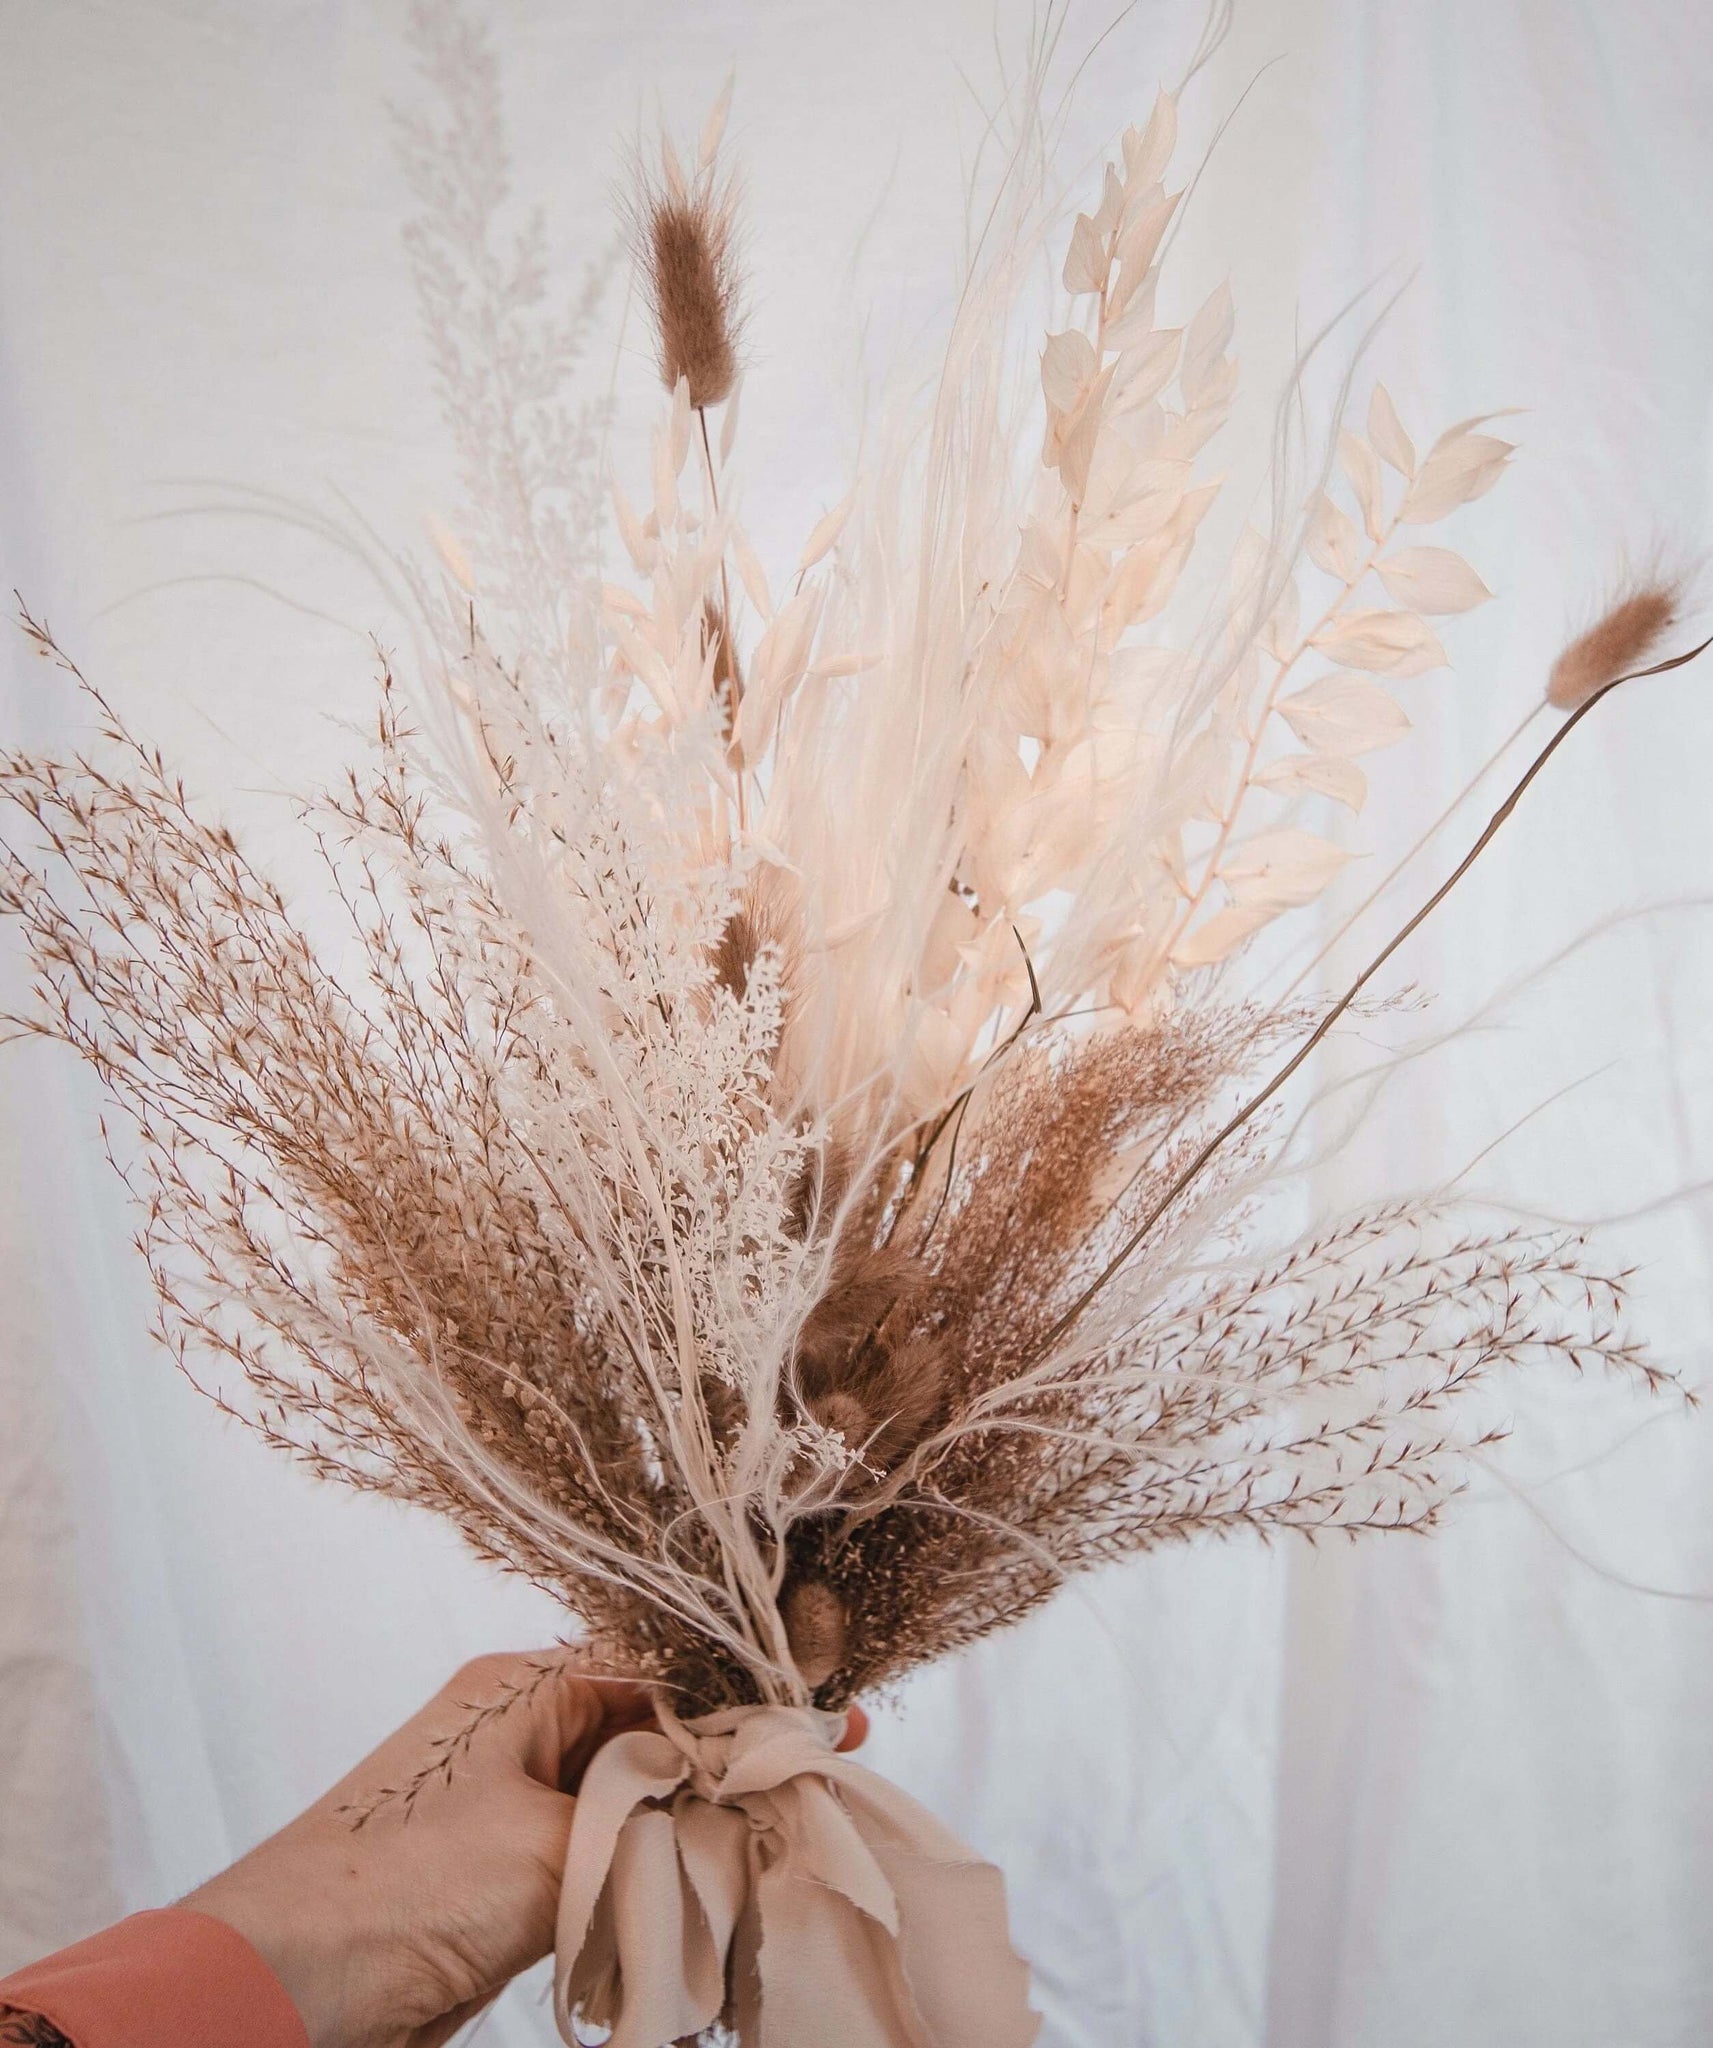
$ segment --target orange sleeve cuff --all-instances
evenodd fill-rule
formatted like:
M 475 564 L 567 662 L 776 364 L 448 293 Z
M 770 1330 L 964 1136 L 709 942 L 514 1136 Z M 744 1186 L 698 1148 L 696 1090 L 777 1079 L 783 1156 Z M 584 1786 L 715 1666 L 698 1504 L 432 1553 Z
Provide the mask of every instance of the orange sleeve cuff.
M 191 1910 L 172 1908 L 140 1913 L 0 1980 L 0 2008 L 10 2005 L 43 2017 L 80 2048 L 309 2048 L 303 2021 L 278 1979 L 246 1940 L 220 1920 Z

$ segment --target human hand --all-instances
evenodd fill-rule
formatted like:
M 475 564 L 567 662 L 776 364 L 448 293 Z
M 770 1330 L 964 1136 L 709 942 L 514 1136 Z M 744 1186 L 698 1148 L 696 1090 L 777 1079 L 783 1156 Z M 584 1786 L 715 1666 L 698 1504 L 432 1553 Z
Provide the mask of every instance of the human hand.
M 550 1951 L 577 1787 L 593 1754 L 611 1735 L 651 1722 L 654 1705 L 646 1687 L 581 1674 L 556 1653 L 481 1657 L 463 1668 L 433 1700 L 303 1815 L 180 1903 L 236 1928 L 273 1969 L 303 2017 L 312 2048 L 439 2048 L 519 1973 Z M 380 1792 L 419 1780 L 438 1755 L 450 1761 L 449 1775 L 433 1774 L 413 1800 L 375 1802 Z M 855 1708 L 841 1748 L 860 1744 L 868 1723 Z M 375 1810 L 359 1828 L 353 1818 L 369 1805 Z

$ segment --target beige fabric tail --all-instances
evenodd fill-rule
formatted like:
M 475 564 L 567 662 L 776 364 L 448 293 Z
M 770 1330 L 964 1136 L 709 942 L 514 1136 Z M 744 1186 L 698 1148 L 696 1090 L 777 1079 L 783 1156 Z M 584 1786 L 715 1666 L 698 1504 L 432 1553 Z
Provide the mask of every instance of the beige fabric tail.
M 662 2048 L 727 2017 L 746 2048 L 1030 2048 L 1041 2022 L 1028 2005 L 1028 1972 L 1008 1942 L 1003 1881 L 904 1792 L 834 1750 L 843 1717 L 781 1706 L 750 1706 L 617 1737 L 596 1754 L 579 1792 L 557 1930 L 556 2015 L 568 2042 L 574 2017 L 613 2029 L 609 2048 Z

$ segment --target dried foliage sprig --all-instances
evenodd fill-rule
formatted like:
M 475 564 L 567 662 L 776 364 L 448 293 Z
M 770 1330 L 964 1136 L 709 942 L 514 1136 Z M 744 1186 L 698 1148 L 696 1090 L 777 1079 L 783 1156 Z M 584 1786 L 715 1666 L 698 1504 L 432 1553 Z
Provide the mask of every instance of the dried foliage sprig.
M 1497 1233 L 1435 1201 L 1381 1205 L 1279 1247 L 1264 1236 L 1280 1091 L 1476 852 L 1337 1002 L 1261 1009 L 1233 992 L 1234 961 L 1259 930 L 1318 899 L 1346 856 L 1301 820 L 1307 803 L 1364 804 L 1361 756 L 1407 729 L 1398 691 L 1446 657 L 1430 623 L 1490 596 L 1460 556 L 1413 538 L 1500 477 L 1510 445 L 1468 420 L 1419 451 L 1382 388 L 1304 503 L 1209 567 L 1195 549 L 1218 488 L 1202 465 L 1235 400 L 1234 309 L 1223 288 L 1178 328 L 1158 316 L 1177 112 L 1169 95 L 1123 140 L 1063 265 L 1072 317 L 1046 340 L 1032 423 L 1009 376 L 1037 197 L 1020 172 L 967 279 L 929 419 L 810 533 L 781 599 L 735 515 L 733 224 L 716 108 L 689 177 L 670 153 L 636 213 L 667 388 L 643 510 L 609 480 L 628 580 L 595 579 L 589 420 L 561 402 L 568 346 L 542 343 L 540 264 L 495 254 L 505 180 L 490 53 L 439 0 L 417 10 L 427 72 L 449 111 L 410 130 L 406 156 L 427 210 L 411 244 L 472 501 L 448 581 L 420 581 L 422 654 L 408 692 L 384 669 L 372 760 L 308 814 L 362 969 L 339 977 L 314 953 L 278 892 L 96 695 L 100 752 L 0 764 L 14 816 L 0 903 L 24 928 L 44 1002 L 27 1022 L 87 1057 L 136 1127 L 124 1151 L 168 1345 L 269 1439 L 324 1473 L 449 1514 L 481 1552 L 554 1592 L 620 1667 L 678 1688 L 687 1705 L 845 1700 L 1026 1613 L 1073 1571 L 1197 1534 L 1427 1527 L 1495 1425 L 1473 1396 L 1498 1370 L 1547 1361 L 1662 1381 L 1622 1326 L 1623 1284 L 1564 1235 Z M 1610 624 L 1593 668 L 1657 636 L 1659 620 Z

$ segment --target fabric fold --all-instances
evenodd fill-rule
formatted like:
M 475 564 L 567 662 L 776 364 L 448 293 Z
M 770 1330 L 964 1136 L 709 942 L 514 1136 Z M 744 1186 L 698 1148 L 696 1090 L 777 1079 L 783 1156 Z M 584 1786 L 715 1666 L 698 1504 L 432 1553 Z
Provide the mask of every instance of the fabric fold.
M 609 2048 L 664 2048 L 723 2019 L 749 2048 L 1030 2048 L 1041 2022 L 1028 2003 L 1028 1970 L 1010 1946 L 1002 1878 L 904 1792 L 835 1750 L 844 1718 L 805 1708 L 754 1705 L 619 1736 L 597 1753 L 584 1778 L 574 1819 L 557 1932 L 556 2017 L 565 2040 L 574 2041 L 573 2020 L 612 2029 Z

